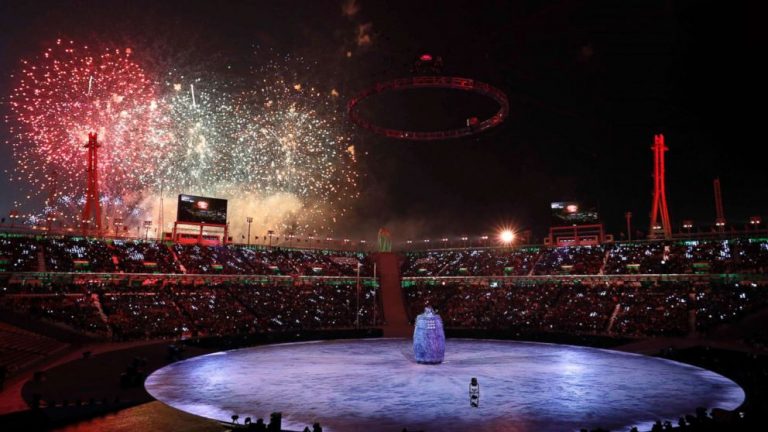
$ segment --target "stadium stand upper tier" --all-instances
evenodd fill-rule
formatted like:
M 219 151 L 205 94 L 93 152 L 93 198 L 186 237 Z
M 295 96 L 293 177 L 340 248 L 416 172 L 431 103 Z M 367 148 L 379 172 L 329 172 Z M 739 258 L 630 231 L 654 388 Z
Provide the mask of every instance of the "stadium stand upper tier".
M 308 250 L 236 246 L 206 246 L 173 244 L 151 241 L 115 239 L 97 239 L 77 237 L 32 237 L 0 233 L 0 272 L 65 272 L 120 273 L 259 275 L 346 276 L 356 276 L 360 265 L 360 276 L 372 276 L 373 265 L 368 255 L 361 252 L 321 250 Z
M 726 240 L 685 240 L 607 244 L 592 246 L 499 248 L 493 249 L 460 249 L 407 252 L 401 271 L 404 277 L 497 276 L 576 275 L 685 274 L 764 274 L 768 269 L 768 239 L 730 239 Z
M 359 264 L 361 276 L 373 276 L 373 261 L 370 253 L 332 250 L 312 250 L 254 247 L 239 245 L 215 246 L 185 245 L 137 240 L 42 236 L 34 237 L 0 233 L 0 272 L 60 272 L 261 275 L 336 276 L 356 276 Z M 579 275 L 668 274 L 755 274 L 768 272 L 768 239 L 741 238 L 724 240 L 685 240 L 605 244 L 596 246 L 453 249 L 405 252 L 400 274 L 405 277 Z
M 215 246 L 184 245 L 151 241 L 115 239 L 97 239 L 77 237 L 34 237 L 0 233 L 0 272 L 64 272 L 265 275 L 334 276 L 356 276 L 360 264 L 360 276 L 372 276 L 374 265 L 369 254 L 362 252 L 331 250 L 312 250 L 254 247 L 239 245 Z M 737 238 L 724 240 L 684 240 L 606 244 L 593 246 L 462 249 L 431 250 L 405 253 L 401 273 L 405 277 L 580 275 L 669 274 L 746 274 L 765 273 L 768 269 L 768 239 Z

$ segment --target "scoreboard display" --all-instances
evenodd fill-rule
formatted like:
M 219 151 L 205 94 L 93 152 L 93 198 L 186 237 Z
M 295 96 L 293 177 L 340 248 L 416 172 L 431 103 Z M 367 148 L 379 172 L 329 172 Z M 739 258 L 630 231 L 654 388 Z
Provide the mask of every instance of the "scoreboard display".
M 593 208 L 584 207 L 581 203 L 573 201 L 565 201 L 561 202 L 551 202 L 552 221 L 553 225 L 557 226 L 570 225 L 586 225 L 599 223 L 598 212 Z
M 182 194 L 178 196 L 177 217 L 177 222 L 203 223 L 225 225 L 227 220 L 227 200 L 225 199 L 187 195 Z

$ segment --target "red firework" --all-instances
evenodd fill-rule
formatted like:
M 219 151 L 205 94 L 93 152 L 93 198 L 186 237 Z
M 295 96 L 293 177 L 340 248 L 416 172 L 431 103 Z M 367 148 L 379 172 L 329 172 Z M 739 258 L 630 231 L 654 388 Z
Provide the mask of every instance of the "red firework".
M 100 150 L 100 176 L 103 180 L 102 191 L 107 199 L 119 197 L 126 192 L 142 188 L 152 168 L 153 146 L 160 145 L 162 141 L 152 132 L 160 129 L 154 127 L 166 117 L 160 114 L 155 92 L 155 83 L 147 77 L 141 67 L 131 60 L 131 49 L 97 49 L 59 40 L 32 61 L 23 60 L 19 74 L 14 75 L 18 82 L 10 97 L 12 114 L 8 119 L 13 138 L 14 155 L 17 162 L 16 179 L 26 181 L 40 192 L 47 189 L 51 171 L 58 172 L 57 196 L 77 199 L 83 195 L 85 186 L 86 146 L 89 132 L 97 132 L 102 146 Z

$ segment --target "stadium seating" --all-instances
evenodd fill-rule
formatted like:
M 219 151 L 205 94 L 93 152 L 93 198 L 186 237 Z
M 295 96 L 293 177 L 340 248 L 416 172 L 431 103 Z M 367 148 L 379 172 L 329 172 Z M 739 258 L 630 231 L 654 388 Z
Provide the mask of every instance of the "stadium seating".
M 447 328 L 464 328 L 605 335 L 643 337 L 659 335 L 680 336 L 697 331 L 705 332 L 720 324 L 734 321 L 768 304 L 768 284 L 751 282 L 628 282 L 621 280 L 609 282 L 585 283 L 577 281 L 557 280 L 507 282 L 500 286 L 486 280 L 468 282 L 426 279 L 419 281 L 410 280 L 404 283 L 405 298 L 411 321 L 427 304 L 441 314 Z
M 0 287 L 0 308 L 62 325 L 94 337 L 118 340 L 172 338 L 312 329 L 336 329 L 356 327 L 357 275 L 373 276 L 373 256 L 360 252 L 249 247 L 240 245 L 214 246 L 182 245 L 136 240 L 102 240 L 71 237 L 27 237 L 17 236 L 0 237 L 0 256 L 5 276 Z M 447 328 L 494 329 L 640 337 L 708 332 L 722 323 L 731 322 L 767 304 L 764 281 L 748 276 L 768 269 L 768 241 L 759 239 L 689 240 L 628 243 L 560 248 L 546 247 L 436 250 L 404 253 L 402 263 L 403 293 L 411 320 L 428 304 L 441 313 Z M 370 326 L 382 322 L 380 301 L 367 278 L 362 284 L 359 309 L 361 326 Z M 17 276 L 42 269 L 50 275 L 67 274 L 67 278 L 33 276 L 31 282 L 20 283 Z M 675 274 L 675 278 L 633 278 L 633 274 Z M 736 278 L 717 279 L 706 275 L 719 272 L 741 274 Z M 109 273 L 115 276 L 74 277 L 79 273 Z M 179 279 L 184 275 L 200 275 L 207 279 Z
M 225 335 L 292 330 L 343 329 L 356 327 L 357 286 L 353 278 L 342 281 L 305 281 L 297 285 L 290 280 L 281 280 L 252 283 L 226 283 L 207 285 L 148 283 L 133 286 L 130 282 L 63 286 L 58 289 L 33 286 L 16 287 L 9 293 L 0 296 L 0 310 L 12 311 L 59 324 L 95 337 L 119 340 L 154 339 Z M 370 284 L 362 284 L 359 301 L 361 326 L 374 326 L 375 310 L 381 311 L 379 300 Z
M 562 275 L 683 274 L 761 274 L 768 270 L 768 242 L 764 239 L 732 239 L 728 240 L 688 240 L 622 243 L 588 246 L 527 248 L 465 249 L 435 250 L 406 253 L 401 275 L 408 277 L 465 276 Z
M 24 330 L 8 324 L 0 322 L 0 367 L 4 368 L 8 373 L 12 373 L 31 365 L 44 358 L 55 354 L 64 349 L 67 345 L 54 339 L 39 334 Z

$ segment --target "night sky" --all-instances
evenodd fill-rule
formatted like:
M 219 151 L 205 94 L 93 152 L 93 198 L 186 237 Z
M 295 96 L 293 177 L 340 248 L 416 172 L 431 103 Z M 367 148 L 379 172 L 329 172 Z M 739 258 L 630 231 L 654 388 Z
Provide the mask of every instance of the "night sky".
M 667 185 L 670 213 L 676 230 L 685 218 L 702 225 L 714 221 L 713 178 L 721 177 L 726 219 L 741 224 L 751 215 L 766 215 L 765 193 L 768 183 L 765 165 L 762 109 L 766 72 L 761 55 L 767 42 L 762 10 L 741 4 L 717 2 L 627 1 L 528 1 L 524 2 L 460 1 L 206 1 L 1 1 L 0 9 L 0 109 L 5 116 L 12 74 L 22 57 L 35 55 L 57 37 L 113 42 L 151 53 L 164 62 L 177 59 L 209 69 L 246 67 L 254 46 L 309 59 L 317 64 L 314 77 L 338 89 L 344 99 L 375 82 L 409 75 L 414 59 L 425 51 L 444 58 L 446 74 L 479 79 L 506 91 L 512 108 L 508 121 L 498 129 L 467 139 L 436 142 L 407 142 L 381 138 L 351 126 L 360 158 L 361 196 L 337 227 L 337 232 L 371 236 L 379 226 L 388 225 L 396 238 L 484 233 L 504 224 L 532 230 L 539 239 L 550 224 L 549 202 L 576 199 L 595 205 L 611 233 L 624 229 L 624 211 L 633 211 L 637 227 L 647 229 L 652 193 L 652 134 L 665 133 L 669 148 Z M 485 100 L 444 92 L 424 92 L 381 97 L 365 109 L 383 125 L 426 129 L 451 127 L 453 121 L 488 110 Z M 12 202 L 24 195 L 5 175 L 0 179 L 0 212 L 7 214 Z M 9 170 L 13 165 L 9 145 L 0 146 L 0 169 Z M 8 129 L 1 127 L 0 138 L 7 140 Z

